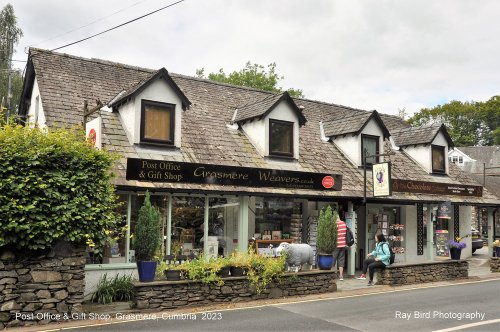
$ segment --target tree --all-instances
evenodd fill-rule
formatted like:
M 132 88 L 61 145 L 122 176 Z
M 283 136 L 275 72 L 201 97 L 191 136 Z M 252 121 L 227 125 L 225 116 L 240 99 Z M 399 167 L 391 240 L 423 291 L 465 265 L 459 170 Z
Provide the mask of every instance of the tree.
M 443 105 L 439 105 L 433 108 L 425 108 L 421 110 L 408 119 L 408 123 L 415 126 L 438 123 L 442 123 L 446 125 L 450 135 L 457 146 L 491 145 L 500 143 L 500 96 L 495 96 L 485 102 L 478 102 L 472 101 L 468 102 L 452 101 Z
M 276 63 L 272 63 L 267 66 L 267 72 L 264 66 L 247 62 L 244 68 L 238 71 L 234 71 L 227 75 L 222 68 L 216 73 L 212 73 L 208 74 L 208 79 L 219 82 L 248 87 L 274 92 L 276 93 L 283 92 L 283 89 L 277 86 L 280 80 L 285 78 L 276 73 Z M 289 94 L 293 97 L 303 98 L 303 92 L 299 89 L 288 89 Z M 205 78 L 204 68 L 196 70 L 196 76 L 199 78 Z
M 9 71 L 12 70 L 9 61 L 14 52 L 14 46 L 17 45 L 23 34 L 22 30 L 17 25 L 17 20 L 12 5 L 7 4 L 0 13 L 0 101 L 2 101 L 2 106 L 8 105 L 8 83 Z M 20 70 L 13 70 L 11 79 L 12 81 L 12 93 L 10 101 L 11 109 L 12 111 L 14 108 L 14 104 L 20 100 L 22 85 L 22 76 Z

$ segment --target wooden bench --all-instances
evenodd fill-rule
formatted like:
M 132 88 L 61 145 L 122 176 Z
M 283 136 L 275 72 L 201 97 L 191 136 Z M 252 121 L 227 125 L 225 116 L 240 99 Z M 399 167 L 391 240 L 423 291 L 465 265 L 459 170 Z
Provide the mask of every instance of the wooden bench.
M 448 280 L 463 279 L 468 278 L 468 262 L 464 260 L 448 260 L 444 261 L 439 261 L 415 263 L 405 264 L 407 263 L 395 263 L 383 269 L 376 269 L 376 284 L 381 285 L 400 285 L 424 283 Z

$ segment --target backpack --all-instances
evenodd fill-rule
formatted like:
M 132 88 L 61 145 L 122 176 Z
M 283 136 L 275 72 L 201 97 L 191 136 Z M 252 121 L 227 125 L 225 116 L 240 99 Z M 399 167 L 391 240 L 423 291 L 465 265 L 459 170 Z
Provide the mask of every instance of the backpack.
M 355 243 L 355 240 L 352 231 L 347 226 L 346 233 L 346 244 L 349 248 L 350 247 Z
M 390 248 L 389 244 L 390 243 L 384 242 L 388 244 L 387 245 L 389 249 L 390 254 L 389 263 L 392 264 L 394 263 L 395 259 L 395 255 L 394 251 Z M 382 251 L 385 253 L 383 244 L 382 247 Z

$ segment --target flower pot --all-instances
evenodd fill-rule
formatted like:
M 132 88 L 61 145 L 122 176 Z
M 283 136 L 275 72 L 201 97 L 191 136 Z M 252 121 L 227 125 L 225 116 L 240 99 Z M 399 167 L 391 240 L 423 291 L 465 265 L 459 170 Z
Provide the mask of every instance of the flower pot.
M 328 255 L 318 254 L 318 266 L 320 270 L 331 270 L 331 269 L 335 262 L 335 260 L 333 257 L 333 255 Z
M 460 260 L 461 252 L 462 249 L 458 248 L 449 248 L 450 254 L 451 259 L 454 260 Z
M 165 273 L 166 279 L 170 281 L 177 281 L 181 280 L 181 270 L 176 270 L 172 269 L 174 270 L 166 270 Z
M 500 257 L 500 247 L 494 247 L 495 251 L 496 257 Z
M 221 278 L 226 278 L 230 276 L 231 267 L 229 266 L 225 266 L 221 268 L 217 273 Z
M 232 266 L 230 268 L 230 272 L 232 277 L 240 277 L 245 275 L 245 271 L 242 267 L 238 267 Z
M 140 282 L 150 282 L 154 280 L 157 265 L 157 261 L 139 261 L 135 264 L 137 264 L 138 273 Z

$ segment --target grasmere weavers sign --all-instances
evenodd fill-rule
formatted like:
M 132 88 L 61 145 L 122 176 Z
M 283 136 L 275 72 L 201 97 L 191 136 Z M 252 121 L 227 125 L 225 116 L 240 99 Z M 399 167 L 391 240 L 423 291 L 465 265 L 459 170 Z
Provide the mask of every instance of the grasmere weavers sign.
M 126 180 L 133 180 L 155 182 L 192 183 L 205 184 L 228 185 L 250 187 L 266 187 L 323 190 L 334 190 L 338 191 L 342 189 L 342 176 L 340 175 L 281 170 L 231 166 L 167 161 L 127 158 Z
M 457 184 L 441 183 L 419 181 L 405 180 L 393 179 L 392 186 L 392 190 L 396 192 L 421 193 L 430 194 L 455 195 L 464 196 L 471 196 L 482 197 L 483 187 L 479 186 Z

